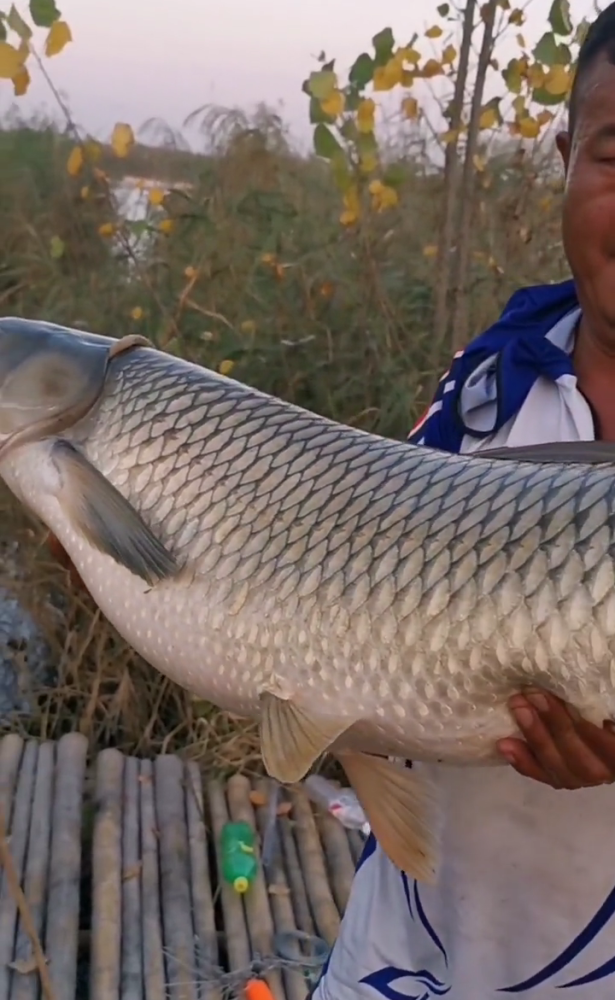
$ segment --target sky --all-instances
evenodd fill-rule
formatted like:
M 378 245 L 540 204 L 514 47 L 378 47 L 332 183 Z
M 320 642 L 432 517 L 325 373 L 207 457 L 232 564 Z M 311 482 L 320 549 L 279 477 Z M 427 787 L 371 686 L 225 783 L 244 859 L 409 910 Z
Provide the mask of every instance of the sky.
M 307 99 L 301 91 L 301 83 L 317 65 L 316 57 L 323 49 L 329 58 L 335 56 L 340 66 L 348 67 L 361 50 L 369 49 L 372 36 L 388 24 L 403 42 L 434 22 L 432 0 L 388 0 L 379 4 L 362 0 L 220 0 L 215 4 L 208 0 L 107 0 L 101 5 L 88 0 L 55 0 L 72 31 L 74 41 L 58 56 L 45 61 L 54 83 L 67 100 L 75 120 L 91 133 L 105 139 L 117 121 L 126 121 L 136 129 L 149 119 L 157 116 L 177 130 L 192 111 L 208 103 L 252 109 L 260 100 L 278 108 L 302 145 L 309 136 Z M 528 40 L 541 37 L 552 0 L 516 0 L 526 10 L 527 22 L 522 30 Z M 40 108 L 56 109 L 46 81 L 36 75 L 27 96 L 17 102 L 22 114 Z M 575 21 L 593 12 L 593 0 L 570 0 Z M 11 84 L 0 79 L 0 113 L 13 101 Z M 27 9 L 26 0 L 16 0 L 17 9 Z

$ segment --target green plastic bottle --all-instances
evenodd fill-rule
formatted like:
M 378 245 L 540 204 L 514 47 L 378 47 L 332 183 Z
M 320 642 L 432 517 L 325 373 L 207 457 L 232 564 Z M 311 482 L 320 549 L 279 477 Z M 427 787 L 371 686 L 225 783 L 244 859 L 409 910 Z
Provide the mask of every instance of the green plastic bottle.
M 240 894 L 247 892 L 257 873 L 257 862 L 255 854 L 255 832 L 247 822 L 227 822 L 223 828 L 221 834 L 221 850 L 222 872 L 224 879 Z

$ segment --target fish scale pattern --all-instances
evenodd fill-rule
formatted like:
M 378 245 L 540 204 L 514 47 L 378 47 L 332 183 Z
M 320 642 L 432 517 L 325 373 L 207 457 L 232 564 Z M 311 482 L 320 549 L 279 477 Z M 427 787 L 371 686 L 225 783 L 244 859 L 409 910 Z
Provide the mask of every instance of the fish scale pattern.
M 257 686 L 309 693 L 354 720 L 369 717 L 389 749 L 407 752 L 409 733 L 441 740 L 444 731 L 458 737 L 470 727 L 486 735 L 490 713 L 500 718 L 506 698 L 522 684 L 541 683 L 589 711 L 615 711 L 615 571 L 615 482 L 610 468 L 517 463 L 467 456 L 453 456 L 384 439 L 324 419 L 186 362 L 141 348 L 113 358 L 101 404 L 68 435 L 141 514 L 198 583 L 199 599 L 212 609 L 207 623 Z

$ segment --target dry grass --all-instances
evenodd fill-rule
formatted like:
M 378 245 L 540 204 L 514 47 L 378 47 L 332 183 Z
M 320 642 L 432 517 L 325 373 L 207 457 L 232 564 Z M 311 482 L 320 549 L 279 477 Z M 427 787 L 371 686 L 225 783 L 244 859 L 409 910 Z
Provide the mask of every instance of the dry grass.
M 67 141 L 43 123 L 0 133 L 0 313 L 42 318 L 116 335 L 140 331 L 159 345 L 212 368 L 231 359 L 236 378 L 328 416 L 392 437 L 403 437 L 427 399 L 429 383 L 448 365 L 449 345 L 435 351 L 430 333 L 433 310 L 433 261 L 424 251 L 435 239 L 443 180 L 409 159 L 399 208 L 354 234 L 339 227 L 339 199 L 320 164 L 296 157 L 275 121 L 253 130 L 226 120 L 213 158 L 191 165 L 193 190 L 171 195 L 165 210 L 176 222 L 172 236 L 157 236 L 136 270 L 97 233 L 99 224 L 109 219 L 110 205 L 100 190 L 84 201 L 79 193 L 85 179 L 72 180 L 65 172 Z M 21 581 L 6 580 L 33 614 L 52 647 L 58 675 L 54 686 L 34 692 L 36 712 L 13 723 L 46 739 L 79 728 L 94 748 L 112 745 L 143 755 L 178 749 L 224 769 L 259 769 L 255 728 L 196 702 L 137 658 L 50 556 L 40 526 L 30 524 L 6 494 L 0 494 L 0 539 L 20 540 Z M 523 157 L 505 150 L 476 179 L 476 214 L 472 240 L 472 272 L 466 289 L 473 330 L 484 329 L 516 286 L 566 276 L 559 234 L 560 185 L 545 154 Z M 54 235 L 65 243 L 60 260 L 49 251 Z M 130 317 L 135 305 L 144 311 L 138 322 Z

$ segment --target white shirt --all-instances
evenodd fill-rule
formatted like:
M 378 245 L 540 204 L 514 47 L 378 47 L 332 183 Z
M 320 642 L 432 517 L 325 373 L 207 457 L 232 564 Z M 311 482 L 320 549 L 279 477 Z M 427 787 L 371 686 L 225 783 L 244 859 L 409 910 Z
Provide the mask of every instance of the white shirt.
M 372 840 L 358 867 L 346 913 L 327 968 L 315 992 L 313 1000 L 419 1000 L 505 1000 L 506 996 L 529 1000 L 615 1000 L 615 788 L 609 786 L 562 792 L 520 776 L 511 768 L 460 768 L 415 763 L 436 786 L 444 816 L 438 883 L 430 887 L 402 875 Z M 495 435 L 480 440 L 467 435 L 461 450 L 562 440 L 592 440 L 595 434 L 591 412 L 572 375 L 555 383 L 542 378 L 535 383 L 519 413 Z M 494 421 L 495 383 L 491 358 L 467 384 L 460 400 L 466 425 L 488 431 Z M 558 323 L 548 337 L 571 352 L 578 311 Z

